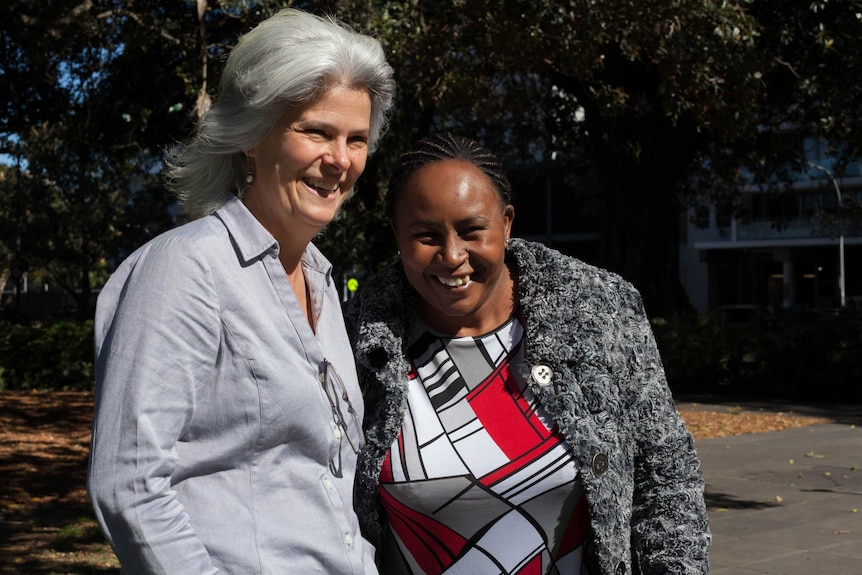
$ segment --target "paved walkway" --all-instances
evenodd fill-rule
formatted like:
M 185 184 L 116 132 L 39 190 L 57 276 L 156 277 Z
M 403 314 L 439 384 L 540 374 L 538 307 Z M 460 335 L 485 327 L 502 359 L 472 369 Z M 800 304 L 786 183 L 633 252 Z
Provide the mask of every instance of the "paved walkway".
M 835 418 L 840 423 L 815 425 L 804 428 L 696 441 L 706 485 L 706 495 L 713 541 L 710 553 L 711 575 L 862 575 L 862 406 L 837 406 L 833 408 L 782 405 L 772 407 L 778 411 Z M 771 409 L 769 405 L 749 404 L 741 407 L 757 410 Z M 698 409 L 723 409 L 720 405 L 707 405 L 698 402 Z

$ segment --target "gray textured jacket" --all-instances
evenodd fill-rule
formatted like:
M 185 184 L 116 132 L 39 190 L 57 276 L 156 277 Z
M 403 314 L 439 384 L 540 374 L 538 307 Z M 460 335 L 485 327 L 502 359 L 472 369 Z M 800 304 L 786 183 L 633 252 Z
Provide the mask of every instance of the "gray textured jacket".
M 708 549 L 710 540 L 699 465 L 692 439 L 677 412 L 667 385 L 657 348 L 637 290 L 619 277 L 535 243 L 512 239 L 507 257 L 518 272 L 519 303 L 526 325 L 524 377 L 571 446 L 583 478 L 591 519 L 591 536 L 588 549 L 591 574 L 708 574 Z M 365 427 L 368 444 L 357 469 L 355 503 L 365 537 L 379 547 L 383 532 L 377 503 L 377 485 L 382 462 L 401 426 L 406 403 L 407 340 L 416 297 L 397 262 L 366 283 L 361 293 L 348 302 L 345 313 L 366 404 Z

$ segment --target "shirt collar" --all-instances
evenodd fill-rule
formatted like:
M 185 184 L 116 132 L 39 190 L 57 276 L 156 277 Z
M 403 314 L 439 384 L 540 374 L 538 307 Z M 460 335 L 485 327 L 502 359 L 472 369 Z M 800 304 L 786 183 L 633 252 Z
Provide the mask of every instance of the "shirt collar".
M 277 255 L 279 248 L 278 243 L 272 236 L 237 197 L 231 194 L 215 215 L 222 221 L 229 233 L 238 256 L 244 265 L 267 254 Z M 309 243 L 303 255 L 303 261 L 305 265 L 327 276 L 331 274 L 332 265 L 314 245 Z

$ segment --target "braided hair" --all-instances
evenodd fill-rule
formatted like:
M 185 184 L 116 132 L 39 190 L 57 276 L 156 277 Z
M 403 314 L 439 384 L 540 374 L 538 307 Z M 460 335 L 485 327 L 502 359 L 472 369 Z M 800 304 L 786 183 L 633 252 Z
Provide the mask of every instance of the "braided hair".
M 473 139 L 444 132 L 420 140 L 400 156 L 400 161 L 389 183 L 385 207 L 387 216 L 391 219 L 394 214 L 394 203 L 405 189 L 413 175 L 421 168 L 431 163 L 449 160 L 463 161 L 475 165 L 489 178 L 504 205 L 510 204 L 512 199 L 512 190 L 511 185 L 496 156 Z

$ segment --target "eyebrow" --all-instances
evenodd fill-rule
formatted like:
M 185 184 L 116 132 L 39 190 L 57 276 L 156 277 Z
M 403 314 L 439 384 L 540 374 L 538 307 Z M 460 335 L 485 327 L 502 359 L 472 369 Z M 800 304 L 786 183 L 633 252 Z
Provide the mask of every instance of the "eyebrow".
M 310 127 L 321 128 L 327 131 L 341 131 L 340 125 L 327 120 L 315 118 L 301 118 L 290 124 L 295 128 L 306 129 Z M 368 137 L 371 131 L 370 127 L 348 132 L 348 135 L 354 136 L 357 135 Z
M 476 215 L 474 216 L 470 216 L 459 220 L 455 222 L 455 227 L 471 224 L 478 224 L 476 223 L 486 224 L 492 220 L 485 215 Z M 420 226 L 421 227 L 440 227 L 440 221 L 430 220 L 419 220 L 412 222 L 409 226 L 409 228 Z

